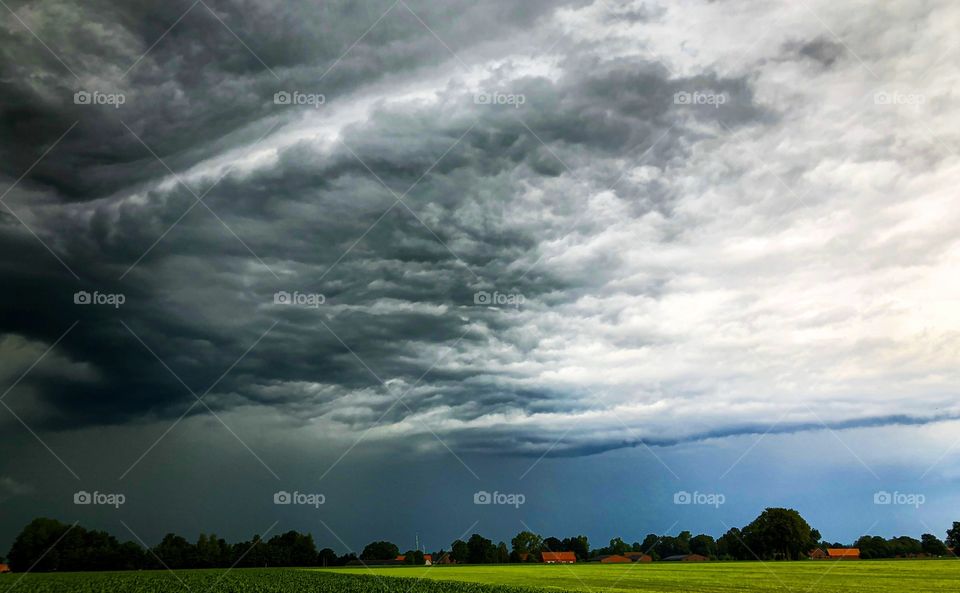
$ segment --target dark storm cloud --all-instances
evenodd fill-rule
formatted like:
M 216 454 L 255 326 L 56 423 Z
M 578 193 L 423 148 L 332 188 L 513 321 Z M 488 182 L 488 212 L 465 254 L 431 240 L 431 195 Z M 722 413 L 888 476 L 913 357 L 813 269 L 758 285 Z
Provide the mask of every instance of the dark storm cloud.
M 716 132 L 777 122 L 776 116 L 755 103 L 749 80 L 705 71 L 682 77 L 647 57 L 600 59 L 571 45 L 558 76 L 487 74 L 475 83 L 485 93 L 520 93 L 526 98 L 522 110 L 474 103 L 474 91 L 457 84 L 437 87 L 429 104 L 376 97 L 368 114 L 338 130 L 336 141 L 319 142 L 325 112 L 285 109 L 271 103 L 276 88 L 315 89 L 313 83 L 389 5 L 335 8 L 209 6 L 252 46 L 255 56 L 200 5 L 132 70 L 126 83 L 131 94 L 123 108 L 82 109 L 61 95 L 56 106 L 37 101 L 38 87 L 18 77 L 4 77 L 17 91 L 4 120 L 11 131 L 28 105 L 44 123 L 82 121 L 18 189 L 32 200 L 28 222 L 82 279 L 77 283 L 15 219 L 6 216 L 2 241 L 23 258 L 3 264 L 12 290 L 4 293 L 4 331 L 51 345 L 74 320 L 80 323 L 56 348 L 64 358 L 96 370 L 80 382 L 37 373 L 23 382 L 42 396 L 31 420 L 58 428 L 176 418 L 195 400 L 181 380 L 198 395 L 217 384 L 205 400 L 218 411 L 249 405 L 270 406 L 297 425 L 320 418 L 360 432 L 382 417 L 385 426 L 442 409 L 438 430 L 453 433 L 464 450 L 540 454 L 561 435 L 537 426 L 508 429 L 510 414 L 570 416 L 595 410 L 597 403 L 563 389 L 537 385 L 524 367 L 550 332 L 517 336 L 514 328 L 549 324 L 550 310 L 591 297 L 595 287 L 614 280 L 623 258 L 615 249 L 581 271 L 538 266 L 539 244 L 602 234 L 608 222 L 580 216 L 585 194 L 611 192 L 635 219 L 653 215 L 670 220 L 680 195 L 658 180 L 641 183 L 623 174 L 634 159 L 661 171 L 689 159 L 691 144 Z M 360 99 L 387 73 L 409 84 L 426 67 L 462 68 L 436 39 L 398 5 L 322 82 L 332 110 L 342 96 Z M 424 9 L 423 16 L 464 55 L 537 20 L 546 8 L 539 4 L 513 9 L 506 4 L 469 9 L 474 28 L 443 16 L 449 8 Z M 164 32 L 133 17 L 145 7 L 124 7 L 113 22 L 103 4 L 90 21 L 109 21 L 116 36 L 71 52 L 84 72 L 118 70 Z M 637 445 L 637 441 L 599 427 L 596 434 L 556 448 L 555 454 L 573 455 Z M 673 437 L 653 430 L 642 442 L 664 445 L 728 434 L 753 434 L 755 426 L 737 426 Z M 529 302 L 521 309 L 475 307 L 476 290 L 522 293 Z M 72 306 L 76 289 L 124 294 L 127 302 L 119 309 Z M 37 155 L 49 146 L 50 131 L 11 133 L 3 146 L 25 146 L 24 155 Z M 323 293 L 326 302 L 315 309 L 273 305 L 276 291 Z M 677 93 L 723 94 L 724 108 L 679 105 Z M 62 72 L 42 79 L 65 94 L 76 81 Z M 619 339 L 624 348 L 664 340 L 653 333 Z M 124 122 L 181 176 L 175 179 L 129 131 Z M 667 281 L 651 278 L 644 283 L 646 294 L 665 295 Z M 33 65 L 47 73 L 63 67 L 42 57 Z M 176 20 L 170 8 L 154 8 L 158 22 Z M 260 149 L 274 151 L 263 162 L 242 162 Z M 597 317 L 614 324 L 617 316 L 599 311 Z M 9 176 L 30 164 L 10 163 Z M 279 83 L 257 56 L 280 76 Z
M 434 108 L 378 107 L 368 120 L 345 129 L 342 144 L 327 149 L 306 140 L 280 148 L 275 165 L 226 175 L 203 200 L 225 225 L 203 206 L 193 206 L 196 198 L 178 182 L 163 190 L 150 180 L 168 177 L 147 149 L 116 127 L 120 117 L 176 170 L 233 144 L 250 145 L 277 121 L 277 107 L 251 106 L 276 87 L 270 76 L 222 38 L 222 26 L 193 19 L 139 65 L 131 81 L 190 93 L 170 111 L 133 108 L 131 113 L 97 115 L 60 147 L 50 165 L 29 181 L 58 189 L 57 199 L 104 198 L 89 206 L 74 205 L 50 212 L 45 232 L 83 279 L 79 285 L 55 270 L 43 281 L 13 265 L 9 274 L 17 290 L 4 296 L 8 308 L 21 314 L 4 329 L 50 343 L 78 317 L 81 323 L 59 346 L 70 359 L 87 362 L 98 370 L 99 381 L 64 388 L 59 382 L 32 378 L 53 409 L 48 419 L 58 425 L 125 421 L 142 417 L 176 417 L 194 398 L 136 338 L 141 338 L 195 393 L 202 393 L 277 321 L 278 325 L 217 386 L 209 402 L 222 406 L 262 401 L 267 388 L 275 405 L 303 406 L 276 392 L 300 382 L 330 386 L 318 412 L 336 413 L 329 404 L 363 388 L 384 391 L 378 380 L 401 379 L 403 393 L 452 346 L 462 353 L 482 348 L 491 336 L 510 329 L 510 315 L 472 306 L 473 292 L 494 282 L 522 292 L 529 299 L 552 299 L 571 282 L 518 265 L 545 234 L 559 236 L 574 229 L 545 217 L 537 229 L 513 224 L 503 215 L 522 183 L 589 174 L 589 182 L 608 187 L 622 174 L 602 159 L 649 150 L 648 163 L 664 162 L 684 157 L 679 134 L 690 114 L 676 109 L 674 92 L 708 88 L 731 95 L 734 110 L 694 112 L 694 117 L 721 118 L 731 126 L 760 117 L 743 82 L 707 76 L 673 80 L 664 67 L 642 60 L 569 60 L 561 80 L 527 77 L 508 84 L 495 78 L 482 81 L 484 90 L 523 93 L 528 101 L 522 113 L 473 104 L 473 94 L 449 88 L 439 102 L 446 116 L 438 119 Z M 572 409 L 563 394 L 519 387 L 496 377 L 512 373 L 475 362 L 455 370 L 433 369 L 427 383 L 408 395 L 412 410 L 444 404 L 452 417 L 466 420 L 518 408 L 536 412 Z M 242 21 L 261 50 L 279 42 L 297 46 L 304 32 L 297 28 L 282 37 L 258 34 L 284 15 Z M 126 295 L 122 309 L 70 307 L 72 292 L 79 288 Z M 324 293 L 327 302 L 317 310 L 277 307 L 271 303 L 277 290 Z M 218 79 L 235 85 L 249 76 L 251 102 L 221 101 Z M 390 46 L 413 32 L 403 20 L 364 42 Z M 63 156 L 96 145 L 104 166 L 82 167 Z M 578 196 L 557 194 L 545 206 L 564 218 L 576 212 Z M 299 58 L 321 68 L 327 60 L 299 49 L 272 65 L 289 70 Z M 431 37 L 421 29 L 408 50 L 398 52 L 413 68 Z M 12 221 L 8 225 L 30 249 L 30 260 L 51 261 Z M 635 205 L 639 212 L 669 207 L 670 196 L 660 194 Z M 384 398 L 359 419 L 361 429 L 395 400 Z M 379 180 L 399 195 L 430 170 L 401 205 Z M 189 184 L 198 195 L 217 180 L 211 176 Z M 117 279 L 148 249 L 150 253 L 122 280 Z M 266 122 L 225 135 L 260 116 Z M 408 411 L 398 406 L 386 421 L 402 418 Z M 118 200 L 130 191 L 142 193 L 142 199 Z M 157 32 L 151 29 L 135 32 L 141 41 Z M 370 74 L 401 65 L 379 63 Z M 173 82 L 153 79 L 168 70 Z
M 450 53 L 416 18 L 424 19 L 443 39 L 454 39 L 456 51 L 468 51 L 471 45 L 504 36 L 537 20 L 552 6 L 549 2 L 457 4 L 409 3 L 416 16 L 402 4 L 389 1 L 309 3 L 211 2 L 180 2 L 10 3 L 26 26 L 10 18 L 0 30 L 0 89 L 4 99 L 0 108 L 0 132 L 4 137 L 0 170 L 16 179 L 76 120 L 82 123 L 62 141 L 56 158 L 42 161 L 25 181 L 55 188 L 61 198 L 85 201 L 111 194 L 162 171 L 153 158 L 143 158 L 139 143 L 126 131 L 121 120 L 147 139 L 149 145 L 176 169 L 218 153 L 231 133 L 272 113 L 272 95 L 282 88 L 316 88 L 332 98 L 391 73 L 397 74 L 449 60 Z M 124 94 L 126 100 L 120 108 L 74 104 L 74 93 L 82 90 Z M 26 27 L 36 33 L 50 51 L 31 35 Z

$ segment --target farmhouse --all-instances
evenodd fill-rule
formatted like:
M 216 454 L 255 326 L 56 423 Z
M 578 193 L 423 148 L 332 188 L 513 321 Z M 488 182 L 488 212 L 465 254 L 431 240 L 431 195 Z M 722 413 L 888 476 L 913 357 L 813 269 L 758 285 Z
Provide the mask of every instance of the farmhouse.
M 543 563 L 550 564 L 571 564 L 576 562 L 576 557 L 574 552 L 545 552 L 547 551 L 541 553 Z
M 663 561 L 693 562 L 704 562 L 710 559 L 706 557 L 698 554 L 688 554 L 684 555 L 682 554 L 680 555 L 676 555 L 670 556 L 663 558 Z
M 631 560 L 631 562 L 638 562 L 645 563 L 652 562 L 653 558 L 649 555 L 641 552 L 627 552 L 622 555 Z
M 855 560 L 860 559 L 860 550 L 857 548 L 828 548 L 827 554 L 830 559 L 847 560 Z
M 6 573 L 11 572 L 11 571 L 8 565 L 3 563 L 0 563 L 0 573 Z
M 823 549 L 819 548 L 814 548 L 809 554 L 810 559 L 818 560 L 827 559 L 828 557 L 827 553 Z

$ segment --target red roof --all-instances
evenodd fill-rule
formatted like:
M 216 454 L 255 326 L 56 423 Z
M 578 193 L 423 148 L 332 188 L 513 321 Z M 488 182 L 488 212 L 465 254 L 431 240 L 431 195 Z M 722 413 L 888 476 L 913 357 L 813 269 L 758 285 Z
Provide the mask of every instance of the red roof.
M 844 548 L 828 548 L 827 552 L 830 557 L 851 557 L 860 558 L 860 550 L 857 548 L 852 548 L 848 549 Z
M 10 569 L 8 565 L 3 563 L 0 563 L 0 573 L 10 572 Z
M 546 552 L 542 552 L 542 562 L 576 562 L 576 556 L 574 552 Z

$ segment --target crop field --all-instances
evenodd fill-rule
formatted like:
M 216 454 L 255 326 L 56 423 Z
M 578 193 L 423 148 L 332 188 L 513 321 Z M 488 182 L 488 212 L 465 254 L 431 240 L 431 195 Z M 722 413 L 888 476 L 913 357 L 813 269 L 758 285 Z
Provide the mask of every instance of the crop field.
M 555 591 L 625 592 L 634 593 L 659 592 L 719 593 L 746 592 L 819 593 L 912 593 L 960 591 L 960 561 L 862 561 L 858 562 L 715 563 L 695 564 L 596 565 L 591 564 L 547 566 L 543 565 L 389 567 L 330 569 L 235 569 L 82 573 L 12 574 L 0 575 L 0 590 L 4 593 L 293 593 L 539 593 Z
M 273 568 L 265 569 L 146 571 L 32 574 L 21 575 L 11 574 L 0 575 L 0 590 L 4 593 L 294 593 L 409 593 L 413 591 L 420 593 L 538 593 L 530 589 L 471 583 L 450 583 L 442 581 L 417 581 L 389 577 L 373 576 L 355 573 L 343 575 L 329 572 L 298 569 Z

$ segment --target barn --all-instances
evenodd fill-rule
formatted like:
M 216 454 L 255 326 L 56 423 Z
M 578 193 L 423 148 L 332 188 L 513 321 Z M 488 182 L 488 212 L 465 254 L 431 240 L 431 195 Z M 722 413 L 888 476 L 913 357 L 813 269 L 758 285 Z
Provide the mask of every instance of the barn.
M 847 560 L 856 560 L 860 559 L 860 550 L 857 548 L 828 548 L 827 554 L 830 559 Z
M 563 552 L 548 552 L 546 551 L 541 553 L 542 562 L 548 564 L 571 564 L 576 562 L 576 556 L 574 552 L 565 551 Z

